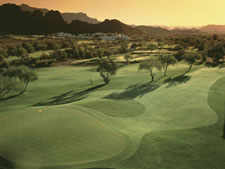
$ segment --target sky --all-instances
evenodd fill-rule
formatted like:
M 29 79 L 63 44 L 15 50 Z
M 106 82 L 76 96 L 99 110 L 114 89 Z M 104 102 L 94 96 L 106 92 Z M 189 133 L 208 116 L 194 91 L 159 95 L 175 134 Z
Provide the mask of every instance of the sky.
M 20 4 L 24 3 L 34 7 L 46 8 L 51 9 L 58 10 L 61 12 L 82 12 L 86 13 L 91 17 L 96 18 L 101 21 L 108 19 L 117 19 L 127 24 L 144 25 L 156 25 L 179 26 L 201 26 L 211 24 L 225 25 L 225 0 L 0 0 L 0 4 L 7 3 L 13 3 Z

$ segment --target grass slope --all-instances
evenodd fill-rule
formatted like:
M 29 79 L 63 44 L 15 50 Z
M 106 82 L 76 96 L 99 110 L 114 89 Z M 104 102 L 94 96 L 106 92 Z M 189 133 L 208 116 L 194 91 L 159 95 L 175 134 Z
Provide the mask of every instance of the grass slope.
M 193 71 L 185 75 L 182 74 L 187 70 L 187 66 L 182 64 L 170 68 L 167 77 L 162 77 L 162 72 L 156 72 L 156 82 L 149 84 L 150 78 L 147 72 L 138 72 L 138 64 L 133 64 L 120 69 L 109 85 L 102 85 L 102 80 L 92 67 L 61 67 L 38 69 L 39 80 L 31 84 L 25 94 L 17 98 L 0 103 L 0 158 L 13 162 L 17 169 L 46 168 L 65 168 L 70 169 L 109 167 L 121 169 L 168 168 L 190 169 L 200 165 L 203 158 L 210 158 L 215 150 L 215 156 L 212 160 L 219 156 L 214 166 L 222 166 L 223 149 L 223 142 L 212 135 L 208 130 L 221 132 L 221 127 L 210 129 L 222 117 L 218 115 L 218 105 L 224 102 L 219 102 L 214 92 L 211 95 L 209 91 L 215 91 L 219 94 L 223 90 L 218 87 L 211 87 L 217 80 L 223 76 L 225 71 L 212 68 L 193 67 Z M 223 81 L 217 86 L 222 86 Z M 215 96 L 215 98 L 207 99 Z
M 109 158 L 123 151 L 127 143 L 126 137 L 98 120 L 77 108 L 73 111 L 68 109 L 43 107 L 44 108 L 29 108 L 25 110 L 15 112 L 0 119 L 0 125 L 1 131 L 0 136 L 1 138 L 0 143 L 1 147 L 0 156 L 13 161 L 20 167 L 31 168 L 37 168 L 37 165 L 44 166 L 49 166 L 66 165 L 80 163 L 87 163 L 93 161 Z
M 191 129 L 181 130 L 177 130 L 155 131 L 144 136 L 138 149 L 129 159 L 123 162 L 118 168 L 129 169 L 127 168 L 138 169 L 153 169 L 157 168 L 164 169 L 175 168 L 184 169 L 221 169 L 225 167 L 225 163 L 224 159 L 225 155 L 224 125 L 225 105 L 225 76 L 214 83 L 211 87 L 208 94 L 208 102 L 212 109 L 216 111 L 219 119 L 214 125 L 203 127 Z M 192 121 L 188 116 L 186 121 Z

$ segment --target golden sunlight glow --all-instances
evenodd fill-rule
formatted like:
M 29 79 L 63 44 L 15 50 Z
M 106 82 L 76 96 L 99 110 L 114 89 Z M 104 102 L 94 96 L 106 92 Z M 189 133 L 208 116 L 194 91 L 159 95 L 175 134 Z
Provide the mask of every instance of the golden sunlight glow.
M 82 12 L 86 13 L 90 16 L 102 21 L 107 18 L 110 19 L 118 19 L 128 24 L 134 24 L 138 25 L 142 24 L 149 25 L 168 25 L 173 26 L 177 25 L 192 26 L 197 26 L 211 24 L 225 24 L 225 0 L 8 0 L 0 0 L 0 3 L 13 3 L 20 4 L 24 3 L 36 7 L 61 10 L 59 11 L 64 12 Z

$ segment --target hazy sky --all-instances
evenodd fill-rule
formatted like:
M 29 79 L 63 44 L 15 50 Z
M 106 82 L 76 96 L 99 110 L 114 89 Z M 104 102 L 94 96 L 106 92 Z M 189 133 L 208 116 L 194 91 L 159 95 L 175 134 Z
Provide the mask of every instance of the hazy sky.
M 109 19 L 118 19 L 125 23 L 130 24 L 161 25 L 166 25 L 173 26 L 177 25 L 192 26 L 197 26 L 209 24 L 221 24 L 225 25 L 225 0 L 0 0 L 0 4 L 5 3 L 15 3 L 20 4 L 24 3 L 28 4 L 32 6 L 45 8 L 52 9 L 56 9 L 62 12 L 85 12 L 90 16 L 96 18 L 100 20 Z

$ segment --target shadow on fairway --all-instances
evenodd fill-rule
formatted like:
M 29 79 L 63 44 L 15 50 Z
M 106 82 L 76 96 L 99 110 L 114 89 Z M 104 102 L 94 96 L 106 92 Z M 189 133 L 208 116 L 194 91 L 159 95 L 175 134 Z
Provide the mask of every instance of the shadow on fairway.
M 156 90 L 162 85 L 167 83 L 167 88 L 179 85 L 179 84 L 186 83 L 191 79 L 191 76 L 188 76 L 184 74 L 173 78 L 169 78 L 163 81 L 163 83 L 160 83 L 159 81 L 164 78 L 166 77 L 164 76 L 162 76 L 157 80 L 151 83 L 143 84 L 138 84 L 132 85 L 126 88 L 125 91 L 124 91 L 120 93 L 113 93 L 109 95 L 104 97 L 104 99 L 110 99 L 117 100 L 115 99 L 121 100 L 125 100 L 134 99 L 138 97 L 142 97 L 150 92 L 152 92 Z M 159 84 L 157 83 L 159 82 Z
M 224 126 L 223 133 L 223 137 L 225 140 L 225 119 L 224 121 Z
M 86 168 L 89 169 L 116 169 L 114 168 Z
M 0 169 L 14 169 L 15 168 L 13 163 L 9 161 L 4 158 L 0 157 Z
M 173 78 L 169 78 L 164 81 L 164 83 L 165 83 L 169 84 L 167 86 L 167 88 L 179 85 L 180 84 L 187 83 L 191 78 L 192 77 L 184 74 Z
M 223 135 L 224 140 L 225 138 L 225 112 L 224 113 L 224 122 Z M 223 109 L 225 110 L 225 108 Z
M 153 83 L 149 83 L 145 84 L 141 84 L 143 85 L 138 84 L 132 85 L 125 89 L 125 91 L 121 93 L 113 93 L 103 98 L 106 99 L 112 99 L 117 100 L 115 99 L 122 100 L 126 100 L 133 99 L 137 97 L 143 97 L 144 95 L 157 89 L 161 86 L 160 85 Z
M 54 98 L 49 99 L 49 101 L 45 102 L 41 102 L 34 105 L 32 106 L 46 106 L 57 105 L 66 104 L 79 101 L 84 99 L 88 96 L 86 95 L 104 86 L 106 85 L 104 84 L 100 84 L 102 85 L 98 85 L 87 89 L 83 91 L 79 92 L 70 91 L 62 94 L 58 96 L 52 97 Z

